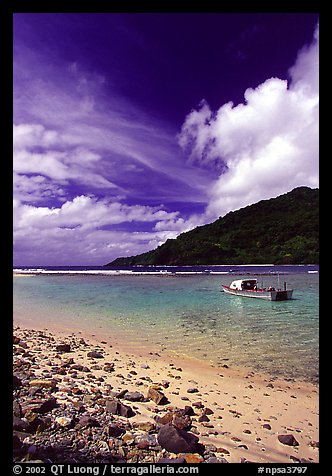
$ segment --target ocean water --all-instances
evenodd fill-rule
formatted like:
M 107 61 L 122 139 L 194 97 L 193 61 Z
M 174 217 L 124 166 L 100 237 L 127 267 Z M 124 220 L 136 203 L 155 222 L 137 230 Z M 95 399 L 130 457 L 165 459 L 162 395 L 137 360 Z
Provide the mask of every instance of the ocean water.
M 181 270 L 161 270 L 139 271 L 143 274 L 117 273 L 105 275 L 99 273 L 87 274 L 74 273 L 64 274 L 53 268 L 54 274 L 42 274 L 13 278 L 14 315 L 25 316 L 26 324 L 33 326 L 34 317 L 46 327 L 56 324 L 60 326 L 110 336 L 119 332 L 133 342 L 168 350 L 210 361 L 217 365 L 236 365 L 268 373 L 274 376 L 318 382 L 318 345 L 319 276 L 318 267 L 300 267 L 265 268 L 241 267 L 222 269 L 212 268 L 199 270 L 186 268 L 186 274 Z M 294 288 L 293 299 L 289 301 L 271 302 L 228 295 L 221 290 L 221 284 L 228 284 L 234 279 L 243 278 L 244 274 L 255 277 L 265 286 L 283 286 L 283 282 L 287 281 L 287 288 Z

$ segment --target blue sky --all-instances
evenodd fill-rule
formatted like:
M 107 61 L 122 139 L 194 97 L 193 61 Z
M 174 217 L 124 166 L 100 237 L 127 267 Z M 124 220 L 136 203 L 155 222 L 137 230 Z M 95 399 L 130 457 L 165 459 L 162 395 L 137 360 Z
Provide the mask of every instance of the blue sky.
M 202 13 L 190 14 L 142 13 L 50 14 L 15 13 L 14 21 L 14 265 L 102 265 L 119 256 L 129 256 L 146 251 L 198 225 L 211 222 L 230 211 L 264 199 L 274 197 L 301 185 L 318 187 L 318 14 L 293 13 L 248 14 Z

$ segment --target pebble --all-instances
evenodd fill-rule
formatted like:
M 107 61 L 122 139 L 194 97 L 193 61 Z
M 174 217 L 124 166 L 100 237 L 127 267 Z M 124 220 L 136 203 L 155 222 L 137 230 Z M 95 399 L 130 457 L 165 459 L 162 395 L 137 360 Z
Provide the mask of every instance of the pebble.
M 187 389 L 187 393 L 196 393 L 200 391 L 195 387 L 192 387 Z
M 196 381 L 189 381 L 192 387 L 182 389 L 176 381 L 183 377 L 172 375 L 171 385 L 169 379 L 156 383 L 149 377 L 139 375 L 133 367 L 149 370 L 149 364 L 134 362 L 124 365 L 120 353 L 113 363 L 103 361 L 107 355 L 101 346 L 92 345 L 80 337 L 71 336 L 65 343 L 46 332 L 16 329 L 13 340 L 14 351 L 13 370 L 13 459 L 15 463 L 38 461 L 42 463 L 110 464 L 139 463 L 180 463 L 184 464 L 219 463 L 228 463 L 227 457 L 234 457 L 234 451 L 246 450 L 251 454 L 248 448 L 249 436 L 244 445 L 241 439 L 219 429 L 221 417 L 218 412 L 224 410 L 225 402 L 218 401 L 214 411 L 206 405 L 204 389 L 198 396 L 202 400 L 187 404 L 189 397 L 180 393 L 194 394 L 199 392 Z M 232 440 L 235 444 L 230 449 L 201 443 L 200 439 L 204 434 Z M 293 435 L 278 435 L 279 443 L 293 447 L 299 445 Z M 80 356 L 101 360 L 101 365 L 93 362 L 89 369 L 80 360 Z M 184 408 L 177 408 L 172 401 L 172 395 L 179 395 L 178 401 L 183 401 Z M 312 454 L 317 454 L 318 442 L 310 441 Z M 151 415 L 150 419 L 140 414 L 142 407 Z M 233 409 L 230 416 L 242 417 L 241 413 Z M 172 371 L 183 373 L 182 368 L 172 365 Z M 73 359 L 67 355 L 71 352 L 76 352 Z M 141 392 L 133 390 L 139 383 Z M 272 428 L 266 423 L 261 426 L 266 429 Z M 242 430 L 250 436 L 252 430 Z M 242 462 L 251 462 L 244 457 Z

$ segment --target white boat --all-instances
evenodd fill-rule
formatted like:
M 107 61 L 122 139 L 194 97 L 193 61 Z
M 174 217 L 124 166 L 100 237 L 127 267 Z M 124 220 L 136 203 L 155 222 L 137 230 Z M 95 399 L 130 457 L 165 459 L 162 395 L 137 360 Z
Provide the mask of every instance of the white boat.
M 272 301 L 281 301 L 288 300 L 292 299 L 293 289 L 286 289 L 286 284 L 284 281 L 284 289 L 276 289 L 273 287 L 263 288 L 259 288 L 257 284 L 258 279 L 253 278 L 248 279 L 242 279 L 233 281 L 230 286 L 222 285 L 223 291 L 230 294 L 245 297 L 257 298 Z

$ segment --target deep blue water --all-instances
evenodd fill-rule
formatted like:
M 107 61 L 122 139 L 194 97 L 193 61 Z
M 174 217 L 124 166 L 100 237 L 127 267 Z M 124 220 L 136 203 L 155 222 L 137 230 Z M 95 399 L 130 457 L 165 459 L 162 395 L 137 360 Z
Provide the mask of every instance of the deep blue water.
M 318 381 L 318 345 L 319 274 L 317 265 L 304 266 L 216 266 L 167 268 L 163 267 L 135 268 L 135 270 L 146 274 L 75 274 L 75 271 L 96 271 L 97 267 L 70 267 L 74 274 L 61 274 L 70 268 L 48 267 L 48 271 L 61 271 L 55 274 L 43 274 L 14 278 L 14 315 L 25 316 L 26 324 L 33 325 L 35 320 L 51 327 L 55 323 L 71 329 L 87 330 L 110 337 L 119 330 L 131 342 L 138 342 L 147 347 L 154 346 L 211 361 L 216 364 L 238 365 L 285 377 L 313 381 Z M 261 284 L 277 286 L 279 281 L 287 281 L 287 287 L 294 289 L 293 300 L 281 302 L 271 302 L 231 296 L 221 291 L 221 286 L 243 275 L 257 276 Z M 191 271 L 201 274 L 182 274 Z

